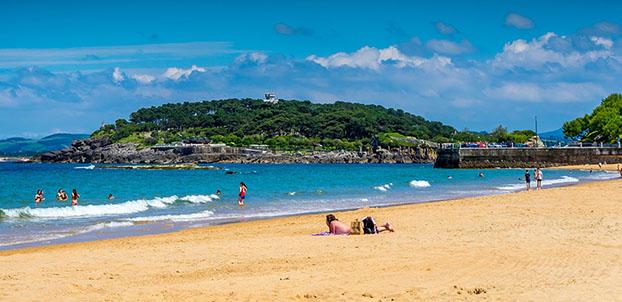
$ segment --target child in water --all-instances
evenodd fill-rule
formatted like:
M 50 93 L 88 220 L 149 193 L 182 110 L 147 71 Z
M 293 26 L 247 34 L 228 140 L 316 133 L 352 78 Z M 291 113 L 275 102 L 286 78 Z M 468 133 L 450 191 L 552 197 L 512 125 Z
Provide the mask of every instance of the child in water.
M 238 201 L 238 205 L 240 208 L 244 207 L 244 201 L 247 190 L 248 189 L 244 182 L 240 182 L 240 189 Z
M 78 205 L 78 200 L 80 197 L 80 196 L 75 188 L 74 190 L 73 188 L 72 193 L 72 200 L 71 205 L 74 206 Z

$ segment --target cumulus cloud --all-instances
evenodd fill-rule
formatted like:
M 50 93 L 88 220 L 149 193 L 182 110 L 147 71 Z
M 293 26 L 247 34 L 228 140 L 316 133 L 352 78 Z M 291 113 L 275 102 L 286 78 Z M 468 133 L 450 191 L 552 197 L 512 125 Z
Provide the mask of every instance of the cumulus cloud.
M 277 23 L 274 25 L 274 29 L 278 34 L 286 36 L 309 36 L 313 35 L 313 31 L 311 29 L 303 27 L 297 27 L 289 25 L 285 23 Z
M 434 23 L 434 26 L 438 32 L 444 35 L 448 35 L 453 34 L 457 32 L 457 29 L 453 26 L 449 24 L 444 23 L 444 22 L 439 21 Z
M 199 72 L 201 73 L 206 71 L 206 69 L 202 67 L 197 67 L 196 65 L 192 65 L 191 68 L 187 69 L 172 67 L 168 68 L 163 74 L 164 77 L 173 80 L 178 80 L 182 78 L 187 78 L 194 72 Z
M 436 56 L 430 59 L 426 59 L 416 56 L 409 56 L 404 54 L 396 46 L 391 46 L 386 48 L 380 49 L 373 47 L 365 46 L 352 53 L 346 53 L 342 52 L 336 53 L 327 57 L 322 57 L 311 55 L 306 59 L 327 68 L 347 67 L 358 68 L 363 68 L 375 70 L 379 70 L 384 65 L 393 65 L 400 68 L 407 67 L 418 67 L 427 64 L 439 65 L 441 66 L 451 64 L 451 59 L 446 57 Z
M 508 26 L 514 27 L 520 29 L 530 29 L 534 27 L 534 22 L 530 19 L 529 18 L 524 16 L 517 13 L 509 13 L 505 18 L 505 25 Z
M 617 59 L 613 53 L 607 49 L 599 49 L 583 51 L 574 48 L 568 49 L 568 47 L 572 47 L 572 37 L 560 36 L 550 32 L 529 41 L 520 39 L 506 43 L 502 53 L 497 54 L 492 63 L 494 67 L 507 69 L 518 68 L 522 68 L 532 70 L 538 70 L 544 68 L 554 68 L 558 67 L 567 68 L 578 68 L 600 60 L 610 58 Z M 608 45 L 609 41 L 598 39 L 592 41 L 597 45 Z M 552 47 L 553 41 L 558 45 L 566 43 L 567 47 L 560 48 L 556 49 Z
M 153 76 L 145 74 L 135 74 L 131 76 L 134 79 L 138 82 L 144 84 L 149 84 L 153 82 L 156 78 Z
M 595 44 L 599 46 L 601 46 L 607 49 L 610 49 L 613 45 L 613 41 L 610 39 L 605 38 L 601 37 L 593 36 L 589 39 Z

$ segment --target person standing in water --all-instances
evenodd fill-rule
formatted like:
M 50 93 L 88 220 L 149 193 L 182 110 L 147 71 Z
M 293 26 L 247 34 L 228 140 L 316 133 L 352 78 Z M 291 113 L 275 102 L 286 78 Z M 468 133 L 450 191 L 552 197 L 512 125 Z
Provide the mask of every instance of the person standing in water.
M 530 191 L 530 181 L 531 177 L 530 173 L 528 169 L 526 169 L 525 172 L 524 177 L 525 175 L 525 179 L 527 191 Z
M 71 205 L 74 206 L 78 205 L 78 200 L 80 197 L 80 196 L 75 188 L 72 191 L 72 200 Z
M 541 190 L 542 188 L 543 173 L 541 169 L 539 168 L 538 167 L 534 173 L 535 179 L 536 177 L 537 186 L 537 190 Z
M 34 200 L 37 205 L 39 203 L 46 199 L 43 197 L 43 190 L 39 189 L 36 194 Z
M 238 205 L 240 208 L 244 207 L 244 202 L 246 193 L 248 189 L 244 182 L 240 182 L 240 188 L 238 200 Z

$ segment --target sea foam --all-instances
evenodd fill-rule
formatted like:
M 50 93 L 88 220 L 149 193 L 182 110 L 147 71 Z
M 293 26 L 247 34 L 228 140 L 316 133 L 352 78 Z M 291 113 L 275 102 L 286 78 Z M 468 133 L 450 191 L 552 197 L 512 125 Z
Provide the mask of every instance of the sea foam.
M 542 186 L 549 186 L 559 184 L 570 183 L 574 183 L 579 182 L 579 179 L 573 177 L 567 176 L 563 176 L 560 178 L 547 180 L 543 180 L 542 182 Z M 525 188 L 525 183 L 522 183 L 518 184 L 511 184 L 503 186 L 496 187 L 497 189 L 507 191 L 513 191 L 520 190 Z M 536 186 L 536 181 L 531 181 L 532 187 Z
M 422 180 L 413 180 L 409 182 L 409 186 L 415 188 L 421 188 L 430 187 L 431 185 L 428 181 Z
M 165 197 L 158 197 L 151 199 L 147 199 L 133 200 L 116 204 L 88 205 L 80 205 L 73 207 L 68 206 L 62 207 L 36 208 L 27 207 L 10 209 L 0 209 L 6 217 L 19 218 L 44 218 L 48 219 L 80 217 L 88 217 L 129 214 L 146 211 L 150 208 L 164 208 L 178 201 L 194 203 L 206 203 L 215 199 L 211 196 L 205 195 L 190 195 L 182 197 L 175 196 Z

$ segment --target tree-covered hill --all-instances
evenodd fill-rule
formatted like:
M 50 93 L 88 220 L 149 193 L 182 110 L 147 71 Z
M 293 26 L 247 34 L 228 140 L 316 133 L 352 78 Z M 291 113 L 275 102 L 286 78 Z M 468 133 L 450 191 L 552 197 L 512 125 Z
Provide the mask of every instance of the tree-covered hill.
M 107 135 L 119 142 L 132 141 L 147 145 L 166 143 L 188 139 L 206 138 L 216 142 L 224 142 L 238 145 L 265 144 L 279 148 L 298 148 L 321 145 L 327 147 L 351 149 L 368 144 L 372 137 L 379 137 L 383 134 L 391 133 L 425 139 L 447 140 L 455 134 L 455 129 L 439 122 L 428 121 L 421 117 L 396 109 L 388 109 L 378 105 L 367 105 L 343 102 L 324 104 L 312 103 L 308 101 L 282 100 L 275 104 L 253 99 L 230 99 L 201 102 L 169 104 L 139 110 L 131 114 L 129 121 L 122 119 L 116 121 L 114 125 L 104 125 L 92 135 L 96 136 Z

